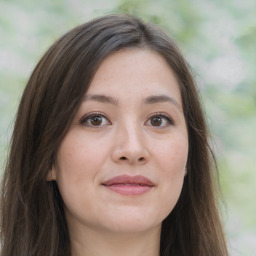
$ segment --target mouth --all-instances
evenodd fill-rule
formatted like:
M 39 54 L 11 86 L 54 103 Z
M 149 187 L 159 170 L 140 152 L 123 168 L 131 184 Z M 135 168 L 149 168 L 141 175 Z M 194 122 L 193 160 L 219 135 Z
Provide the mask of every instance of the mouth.
M 124 195 L 135 195 L 133 196 L 145 194 L 150 191 L 155 185 L 151 180 L 143 176 L 139 175 L 133 176 L 125 175 L 121 175 L 110 179 L 106 181 L 101 184 L 102 185 L 106 188 L 114 192 Z

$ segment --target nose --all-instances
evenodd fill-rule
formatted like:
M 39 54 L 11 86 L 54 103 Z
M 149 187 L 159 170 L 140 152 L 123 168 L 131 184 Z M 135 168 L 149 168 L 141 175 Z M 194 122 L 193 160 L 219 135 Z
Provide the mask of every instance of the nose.
M 128 126 L 124 127 L 120 127 L 115 137 L 114 150 L 113 148 L 112 157 L 113 161 L 119 163 L 127 163 L 131 165 L 133 165 L 144 164 L 148 162 L 150 158 L 150 156 L 149 152 L 147 148 L 147 144 L 142 131 L 140 131 L 140 128 L 132 126 L 126 127 Z

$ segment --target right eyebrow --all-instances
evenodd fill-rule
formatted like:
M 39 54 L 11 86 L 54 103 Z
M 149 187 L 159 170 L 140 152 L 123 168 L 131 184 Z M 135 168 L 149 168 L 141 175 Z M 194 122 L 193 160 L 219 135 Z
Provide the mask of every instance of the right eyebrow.
M 145 99 L 145 103 L 148 104 L 154 104 L 158 103 L 167 102 L 172 104 L 180 111 L 182 111 L 182 107 L 181 106 L 177 101 L 175 98 L 165 95 L 154 95 L 156 96 L 152 95 L 154 96 L 150 96 Z
M 116 106 L 118 105 L 118 101 L 115 99 L 111 97 L 103 95 L 92 94 L 92 95 L 89 94 L 84 97 L 84 101 L 96 101 L 104 103 L 109 103 Z

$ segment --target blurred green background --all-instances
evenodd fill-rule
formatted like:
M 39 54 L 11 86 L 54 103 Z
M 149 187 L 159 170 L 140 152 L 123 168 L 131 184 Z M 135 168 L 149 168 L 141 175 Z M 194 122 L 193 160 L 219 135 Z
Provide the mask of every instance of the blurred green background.
M 156 1 L 152 0 L 50 0 L 39 1 L 25 0 L 0 0 L 0 150 L 1 155 L 0 164 L 2 172 L 6 157 L 15 114 L 22 91 L 32 70 L 42 55 L 57 38 L 68 30 L 95 17 L 105 14 L 125 12 L 137 15 L 147 21 L 151 21 L 163 27 L 177 42 L 193 70 L 201 92 L 213 137 L 213 147 L 217 156 L 220 172 L 220 179 L 225 202 L 223 209 L 223 219 L 232 256 L 251 256 L 256 255 L 256 139 L 254 135 L 256 127 L 256 0 L 250 0 L 160 0 Z

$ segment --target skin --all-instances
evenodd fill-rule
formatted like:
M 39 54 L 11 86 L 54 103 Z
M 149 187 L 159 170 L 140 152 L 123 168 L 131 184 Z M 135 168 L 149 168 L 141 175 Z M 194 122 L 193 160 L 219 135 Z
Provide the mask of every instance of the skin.
M 83 101 L 76 114 L 71 127 L 62 142 L 58 151 L 56 163 L 48 174 L 48 180 L 56 180 L 65 205 L 65 211 L 69 229 L 73 256 L 88 255 L 141 255 L 154 256 L 159 255 L 159 247 L 161 224 L 174 207 L 180 195 L 185 173 L 188 150 L 188 137 L 178 83 L 173 72 L 164 59 L 156 52 L 146 49 L 125 49 L 112 54 L 103 61 L 95 76 Z M 154 185 L 145 193 L 138 195 L 124 195 L 111 190 L 101 184 L 118 175 L 141 175 L 151 180 Z

